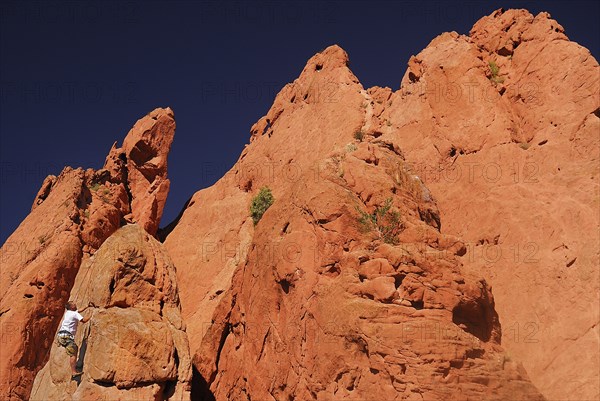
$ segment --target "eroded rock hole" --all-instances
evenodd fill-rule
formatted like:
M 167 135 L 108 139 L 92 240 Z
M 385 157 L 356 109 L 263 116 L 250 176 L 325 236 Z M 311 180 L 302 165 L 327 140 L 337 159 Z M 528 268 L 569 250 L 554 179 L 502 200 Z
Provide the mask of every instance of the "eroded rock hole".
M 456 369 L 461 369 L 464 364 L 464 360 L 460 359 L 450 360 L 450 367 Z
M 287 294 L 288 294 L 290 290 L 291 284 L 288 280 L 284 279 L 280 281 L 279 280 L 279 284 L 286 295 Z
M 141 166 L 151 159 L 155 156 L 155 151 L 144 141 L 140 140 L 134 146 L 130 153 L 130 157 L 136 166 Z
M 329 264 L 324 267 L 325 269 L 324 273 L 327 275 L 332 276 L 337 276 L 342 272 L 338 263 L 332 263 L 330 264 Z
M 453 322 L 466 332 L 471 334 L 476 337 L 485 342 L 489 341 L 492 335 L 493 325 L 493 312 L 489 305 L 483 305 L 480 301 L 470 300 L 465 302 L 461 302 L 453 309 Z
M 371 300 L 374 300 L 375 299 L 373 294 L 367 293 L 363 293 L 361 296 L 364 298 Z
M 263 130 L 262 134 L 260 135 L 265 135 L 265 133 L 266 133 L 270 130 L 272 125 L 271 126 L 271 122 L 268 118 L 267 121 L 267 122 L 264 129 Z
M 109 287 L 109 293 L 112 295 L 114 293 L 115 285 L 115 281 L 114 276 L 111 280 Z
M 398 274 L 394 276 L 394 280 L 395 288 L 398 289 L 401 285 L 403 281 L 406 276 L 405 274 Z
M 31 285 L 29 286 L 34 286 L 38 288 L 39 289 L 43 288 L 45 285 L 45 283 L 40 281 L 33 281 L 29 283 Z
M 245 192 L 250 192 L 252 189 L 253 184 L 252 180 L 247 180 L 246 182 L 242 184 L 241 189 Z
M 410 301 L 413 308 L 419 310 L 423 309 L 424 305 L 424 303 L 421 299 L 420 301 Z

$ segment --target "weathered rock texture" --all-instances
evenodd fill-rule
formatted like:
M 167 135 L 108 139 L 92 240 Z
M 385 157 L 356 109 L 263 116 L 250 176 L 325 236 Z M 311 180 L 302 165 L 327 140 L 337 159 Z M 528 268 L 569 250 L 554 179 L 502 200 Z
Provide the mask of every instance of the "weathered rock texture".
M 524 10 L 497 11 L 477 22 L 469 36 L 447 33 L 435 38 L 421 54 L 411 58 L 399 91 L 376 87 L 365 90 L 348 68 L 348 57 L 339 47 L 331 47 L 311 58 L 298 79 L 281 90 L 269 112 L 252 127 L 251 141 L 232 170 L 212 187 L 195 193 L 165 243 L 179 270 L 183 316 L 188 321 L 199 386 L 205 399 L 364 399 L 536 399 L 541 397 L 527 380 L 525 372 L 548 399 L 598 399 L 598 228 L 599 68 L 589 51 L 568 40 L 561 26 L 544 12 L 535 17 Z M 407 226 L 395 248 L 356 232 L 357 207 L 370 212 L 390 196 L 401 212 Z M 277 200 L 254 229 L 246 211 L 252 195 L 268 184 Z M 493 286 L 499 300 L 495 303 L 483 278 Z M 357 130 L 365 134 L 362 144 L 353 139 Z
M 276 193 L 276 201 L 258 224 L 246 262 L 235 271 L 231 286 L 213 315 L 214 323 L 207 331 L 195 356 L 195 364 L 217 400 L 290 399 L 386 399 L 462 400 L 467 399 L 503 400 L 512 397 L 530 400 L 543 399 L 516 362 L 509 361 L 499 345 L 500 329 L 491 293 L 485 281 L 463 271 L 458 256 L 466 250 L 457 239 L 439 234 L 436 208 L 421 182 L 404 170 L 401 156 L 380 142 L 362 142 L 355 151 L 343 149 L 322 160 L 318 184 L 304 179 Z M 386 227 L 366 229 L 358 221 L 358 208 L 371 213 L 389 198 L 394 199 L 392 210 L 401 213 L 403 230 L 398 236 L 398 246 L 382 242 Z
M 503 332 L 502 342 L 514 359 L 522 361 L 533 382 L 548 399 L 565 400 L 600 399 L 599 376 L 599 267 L 600 67 L 588 50 L 568 40 L 561 26 L 545 12 L 534 17 L 525 10 L 498 11 L 476 23 L 469 38 L 452 33 L 441 35 L 411 61 L 400 90 L 386 95 L 391 103 L 373 123 L 373 129 L 383 133 L 382 138 L 401 146 L 408 162 L 427 184 L 439 205 L 444 232 L 460 237 L 466 242 L 468 251 L 464 258 L 472 262 L 493 287 Z M 494 78 L 487 64 L 493 60 L 499 68 L 498 78 Z
M 84 372 L 79 386 L 71 380 L 68 359 L 64 349 L 55 344 L 51 349 L 49 361 L 36 377 L 30 400 L 89 400 L 94 399 L 127 400 L 190 400 L 191 361 L 185 327 L 180 315 L 175 270 L 174 266 L 159 242 L 153 238 L 138 225 L 128 225 L 115 232 L 79 270 L 70 298 L 80 305 L 86 305 L 92 301 L 98 308 L 94 312 L 91 320 L 78 330 L 76 342 L 82 344 L 79 358 Z
M 58 326 L 81 262 L 87 258 L 115 231 L 129 220 L 138 221 L 153 234 L 158 224 L 165 198 L 166 154 L 170 146 L 175 128 L 172 111 L 168 109 L 157 109 L 138 121 L 126 138 L 123 153 L 113 149 L 107 159 L 106 168 L 102 170 L 65 168 L 58 177 L 50 176 L 46 178 L 34 201 L 31 212 L 0 249 L 0 323 L 2 347 L 0 362 L 0 399 L 27 400 L 36 372 L 46 363 L 53 338 L 47 333 L 53 333 Z M 157 190 L 145 189 L 143 180 L 138 176 L 138 171 L 152 170 Z

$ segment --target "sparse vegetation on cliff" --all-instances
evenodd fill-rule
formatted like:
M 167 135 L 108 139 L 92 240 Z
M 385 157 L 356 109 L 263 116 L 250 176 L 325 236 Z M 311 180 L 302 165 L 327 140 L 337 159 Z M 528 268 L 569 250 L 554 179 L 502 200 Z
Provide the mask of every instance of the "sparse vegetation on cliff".
M 493 61 L 489 61 L 489 63 L 488 63 L 491 75 L 490 80 L 496 84 L 504 82 L 504 78 L 499 76 L 499 71 L 500 69 L 498 65 Z
M 364 138 L 364 132 L 361 130 L 359 130 L 354 133 L 354 139 L 359 140 L 357 141 L 362 142 Z
M 370 214 L 357 207 L 359 213 L 358 222 L 362 231 L 365 232 L 376 230 L 385 243 L 392 244 L 398 244 L 398 236 L 403 228 L 400 212 L 396 210 L 392 210 L 392 199 L 389 198 L 385 200 L 384 204 L 379 206 Z
M 273 204 L 274 200 L 271 190 L 267 187 L 262 187 L 259 192 L 252 200 L 250 208 L 250 213 L 255 225 L 259 222 L 263 215 L 269 207 Z

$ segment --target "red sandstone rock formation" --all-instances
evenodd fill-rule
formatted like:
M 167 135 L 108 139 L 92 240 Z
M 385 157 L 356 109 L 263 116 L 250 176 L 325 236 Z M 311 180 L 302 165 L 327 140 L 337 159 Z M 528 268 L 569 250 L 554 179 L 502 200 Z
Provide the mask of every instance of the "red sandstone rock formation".
M 498 11 L 476 23 L 470 36 L 446 33 L 433 40 L 425 50 L 411 59 L 399 91 L 376 87 L 365 90 L 347 67 L 347 55 L 335 45 L 312 58 L 295 82 L 284 87 L 267 114 L 253 126 L 251 141 L 232 170 L 214 185 L 195 194 L 165 243 L 178 268 L 184 319 L 190 322 L 191 344 L 204 393 L 219 400 L 261 398 L 350 399 L 368 396 L 386 399 L 539 398 L 524 377 L 524 368 L 509 365 L 522 362 L 534 384 L 550 399 L 598 399 L 598 210 L 598 64 L 587 50 L 568 40 L 559 24 L 543 13 L 535 17 L 523 10 Z M 394 260 L 354 231 L 357 204 L 370 211 L 391 195 L 409 225 L 399 247 L 410 256 Z M 264 185 L 271 187 L 277 201 L 254 229 L 246 211 L 251 197 Z M 437 327 L 432 345 L 424 337 L 403 341 L 402 330 L 418 320 L 420 327 Z M 448 355 L 448 338 L 435 336 L 460 326 L 474 343 L 453 342 Z M 481 336 L 482 327 L 497 327 L 482 310 L 498 310 L 503 334 Z M 453 254 L 442 245 L 458 236 L 465 247 Z M 467 288 L 480 288 L 473 295 L 453 286 L 450 271 Z M 485 278 L 499 296 L 497 304 L 492 301 L 479 277 Z M 353 134 L 361 129 L 366 143 L 354 143 Z M 389 158 L 401 168 L 390 174 Z M 502 369 L 490 361 L 512 361 Z M 494 340 L 499 340 L 510 350 L 506 355 Z M 422 198 L 415 197 L 413 186 L 421 187 Z M 445 288 L 456 290 L 450 300 Z M 409 276 L 406 265 L 418 271 Z
M 86 305 L 91 301 L 98 307 L 94 312 L 90 321 L 78 329 L 76 342 L 81 345 L 80 361 L 84 372 L 79 385 L 70 379 L 70 370 L 65 350 L 55 344 L 51 349 L 50 360 L 38 374 L 34 383 L 30 400 L 86 400 L 95 399 L 128 400 L 134 399 L 189 400 L 191 373 L 191 361 L 185 327 L 180 315 L 175 270 L 174 266 L 159 242 L 150 236 L 139 225 L 128 225 L 115 232 L 88 261 L 81 267 L 69 297 L 79 305 Z
M 126 216 L 126 219 L 139 224 L 149 233 L 154 235 L 158 228 L 170 186 L 170 182 L 167 178 L 167 158 L 175 131 L 175 122 L 172 110 L 168 109 L 156 109 L 135 124 L 126 137 L 121 148 L 116 148 L 116 142 L 113 146 L 106 160 L 104 168 L 108 170 L 112 179 L 126 182 L 131 198 L 131 216 Z
M 525 10 L 498 11 L 476 22 L 469 37 L 452 34 L 441 35 L 414 58 L 400 90 L 390 95 L 391 104 L 373 124 L 385 134 L 381 137 L 403 148 L 408 163 L 424 180 L 438 202 L 444 232 L 460 237 L 467 243 L 467 258 L 492 286 L 503 332 L 502 343 L 513 358 L 522 361 L 532 381 L 548 399 L 575 400 L 600 398 L 598 374 L 600 370 L 599 341 L 599 213 L 600 67 L 588 50 L 568 40 L 561 26 L 546 13 L 533 16 Z M 499 68 L 497 79 L 492 76 L 488 62 L 494 62 Z
M 587 50 L 568 40 L 561 26 L 544 12 L 535 17 L 523 10 L 497 11 L 477 22 L 469 36 L 446 32 L 410 60 L 399 91 L 376 87 L 365 90 L 348 67 L 348 56 L 339 46 L 330 47 L 311 58 L 297 80 L 281 89 L 268 113 L 251 128 L 250 142 L 233 168 L 214 185 L 195 194 L 167 233 L 162 247 L 137 227 L 118 228 L 130 220 L 155 235 L 168 187 L 166 158 L 174 126 L 171 110 L 155 112 L 138 122 L 120 149 L 114 145 L 102 171 L 67 170 L 44 181 L 30 215 L 2 248 L 3 273 L 0 317 L 9 352 L 0 367 L 2 387 L 9 399 L 27 399 L 35 372 L 43 366 L 49 347 L 67 294 L 82 302 L 94 299 L 101 307 L 89 329 L 88 348 L 84 362 L 88 369 L 78 390 L 66 382 L 64 361 L 53 347 L 48 364 L 37 377 L 33 399 L 141 398 L 186 399 L 190 377 L 183 322 L 178 321 L 178 292 L 194 365 L 191 399 L 224 400 L 277 399 L 493 400 L 598 399 L 598 273 L 599 66 Z M 249 203 L 264 185 L 270 187 L 276 200 L 255 226 L 249 215 Z M 111 325 L 133 336 L 131 343 L 103 341 L 112 336 Z M 108 350 L 110 365 L 97 354 L 99 349 Z M 7 321 L 18 335 L 6 336 Z M 133 353 L 124 358 L 120 349 L 132 347 Z M 38 238 L 34 247 L 18 246 Z M 131 237 L 146 239 L 140 247 Z
M 0 397 L 4 399 L 27 400 L 36 373 L 46 362 L 53 339 L 48 333 L 53 333 L 58 326 L 81 262 L 86 259 L 133 214 L 132 219 L 141 223 L 152 235 L 156 230 L 166 195 L 166 156 L 172 140 L 175 127 L 172 110 L 168 109 L 157 109 L 138 121 L 125 140 L 123 156 L 113 149 L 107 160 L 105 168 L 97 171 L 65 168 L 58 177 L 50 176 L 45 180 L 33 203 L 32 211 L 0 249 L 1 270 L 0 291 L 0 321 L 2 344 L 2 357 L 0 361 Z M 146 180 L 152 176 L 151 190 L 147 190 Z

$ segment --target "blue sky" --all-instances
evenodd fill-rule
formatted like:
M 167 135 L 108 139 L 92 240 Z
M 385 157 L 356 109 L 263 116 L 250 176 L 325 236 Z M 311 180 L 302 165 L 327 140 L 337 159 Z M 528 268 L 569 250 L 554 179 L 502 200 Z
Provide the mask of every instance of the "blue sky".
M 308 58 L 329 45 L 338 43 L 349 53 L 352 69 L 365 87 L 377 85 L 397 89 L 410 56 L 419 52 L 438 34 L 451 30 L 465 35 L 478 19 L 498 8 L 528 8 L 533 14 L 546 10 L 564 27 L 569 38 L 588 48 L 598 58 L 600 35 L 597 19 L 600 15 L 599 2 L 591 1 L 330 1 L 268 2 L 167 1 L 107 1 L 97 2 L 69 1 L 2 1 L 0 8 L 0 244 L 4 242 L 29 212 L 33 198 L 46 175 L 59 173 L 63 166 L 100 168 L 113 142 L 122 140 L 135 121 L 156 107 L 172 107 L 175 113 L 177 129 L 169 161 L 169 174 L 172 184 L 162 224 L 166 225 L 176 216 L 186 200 L 197 190 L 211 185 L 231 167 L 248 141 L 250 126 L 266 113 L 278 91 L 298 76 Z

